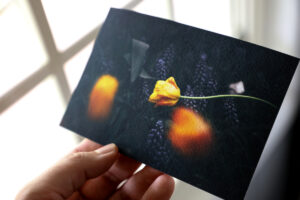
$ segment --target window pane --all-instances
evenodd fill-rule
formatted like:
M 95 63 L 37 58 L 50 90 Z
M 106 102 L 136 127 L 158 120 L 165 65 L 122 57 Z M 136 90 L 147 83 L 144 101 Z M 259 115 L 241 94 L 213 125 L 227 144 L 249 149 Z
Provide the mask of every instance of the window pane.
M 17 84 L 35 71 L 41 66 L 47 62 L 47 57 L 37 33 L 32 20 L 24 4 L 18 1 L 12 1 L 4 8 L 0 14 L 0 53 L 1 57 L 0 62 L 0 96 L 12 88 Z

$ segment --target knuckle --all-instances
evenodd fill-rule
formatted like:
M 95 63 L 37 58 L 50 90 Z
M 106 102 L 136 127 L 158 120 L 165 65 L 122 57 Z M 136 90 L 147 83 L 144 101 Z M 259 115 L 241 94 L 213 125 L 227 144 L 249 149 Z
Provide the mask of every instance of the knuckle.
M 75 163 L 79 162 L 79 163 L 84 161 L 86 158 L 86 154 L 83 152 L 75 152 L 77 153 L 73 153 L 69 156 L 69 160 L 72 162 L 76 162 Z

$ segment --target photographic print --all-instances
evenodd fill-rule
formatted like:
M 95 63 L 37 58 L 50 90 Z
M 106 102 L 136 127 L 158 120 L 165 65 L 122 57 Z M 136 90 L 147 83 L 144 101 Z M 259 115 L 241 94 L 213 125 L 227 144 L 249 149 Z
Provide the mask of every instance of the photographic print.
M 229 199 L 243 199 L 284 97 L 299 61 L 297 58 L 236 39 L 174 22 L 125 10 L 111 9 L 96 40 L 92 53 L 79 83 L 73 94 L 61 123 L 64 127 L 101 144 L 115 143 L 123 154 L 135 159 L 222 198 Z

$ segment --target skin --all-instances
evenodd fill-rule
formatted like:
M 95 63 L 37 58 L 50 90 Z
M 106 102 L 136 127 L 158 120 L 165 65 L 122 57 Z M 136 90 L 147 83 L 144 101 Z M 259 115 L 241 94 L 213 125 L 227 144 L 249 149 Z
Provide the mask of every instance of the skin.
M 173 178 L 159 171 L 147 166 L 137 173 L 133 173 L 142 164 L 119 153 L 117 146 L 113 144 L 102 146 L 89 140 L 85 139 L 73 151 L 44 173 L 32 181 L 21 190 L 15 200 L 97 200 L 107 199 L 114 200 L 132 200 L 139 199 L 146 200 L 155 199 L 166 200 L 170 198 L 174 190 L 174 182 Z M 126 179 L 126 182 L 120 187 L 117 186 Z

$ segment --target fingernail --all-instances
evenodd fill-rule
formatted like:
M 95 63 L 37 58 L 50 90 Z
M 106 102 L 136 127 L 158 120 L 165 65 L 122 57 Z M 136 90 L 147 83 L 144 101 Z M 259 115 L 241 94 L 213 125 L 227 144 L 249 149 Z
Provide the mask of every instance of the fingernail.
M 111 143 L 111 144 L 106 145 L 94 151 L 98 152 L 96 153 L 104 154 L 112 152 L 117 150 L 117 146 L 115 144 Z

